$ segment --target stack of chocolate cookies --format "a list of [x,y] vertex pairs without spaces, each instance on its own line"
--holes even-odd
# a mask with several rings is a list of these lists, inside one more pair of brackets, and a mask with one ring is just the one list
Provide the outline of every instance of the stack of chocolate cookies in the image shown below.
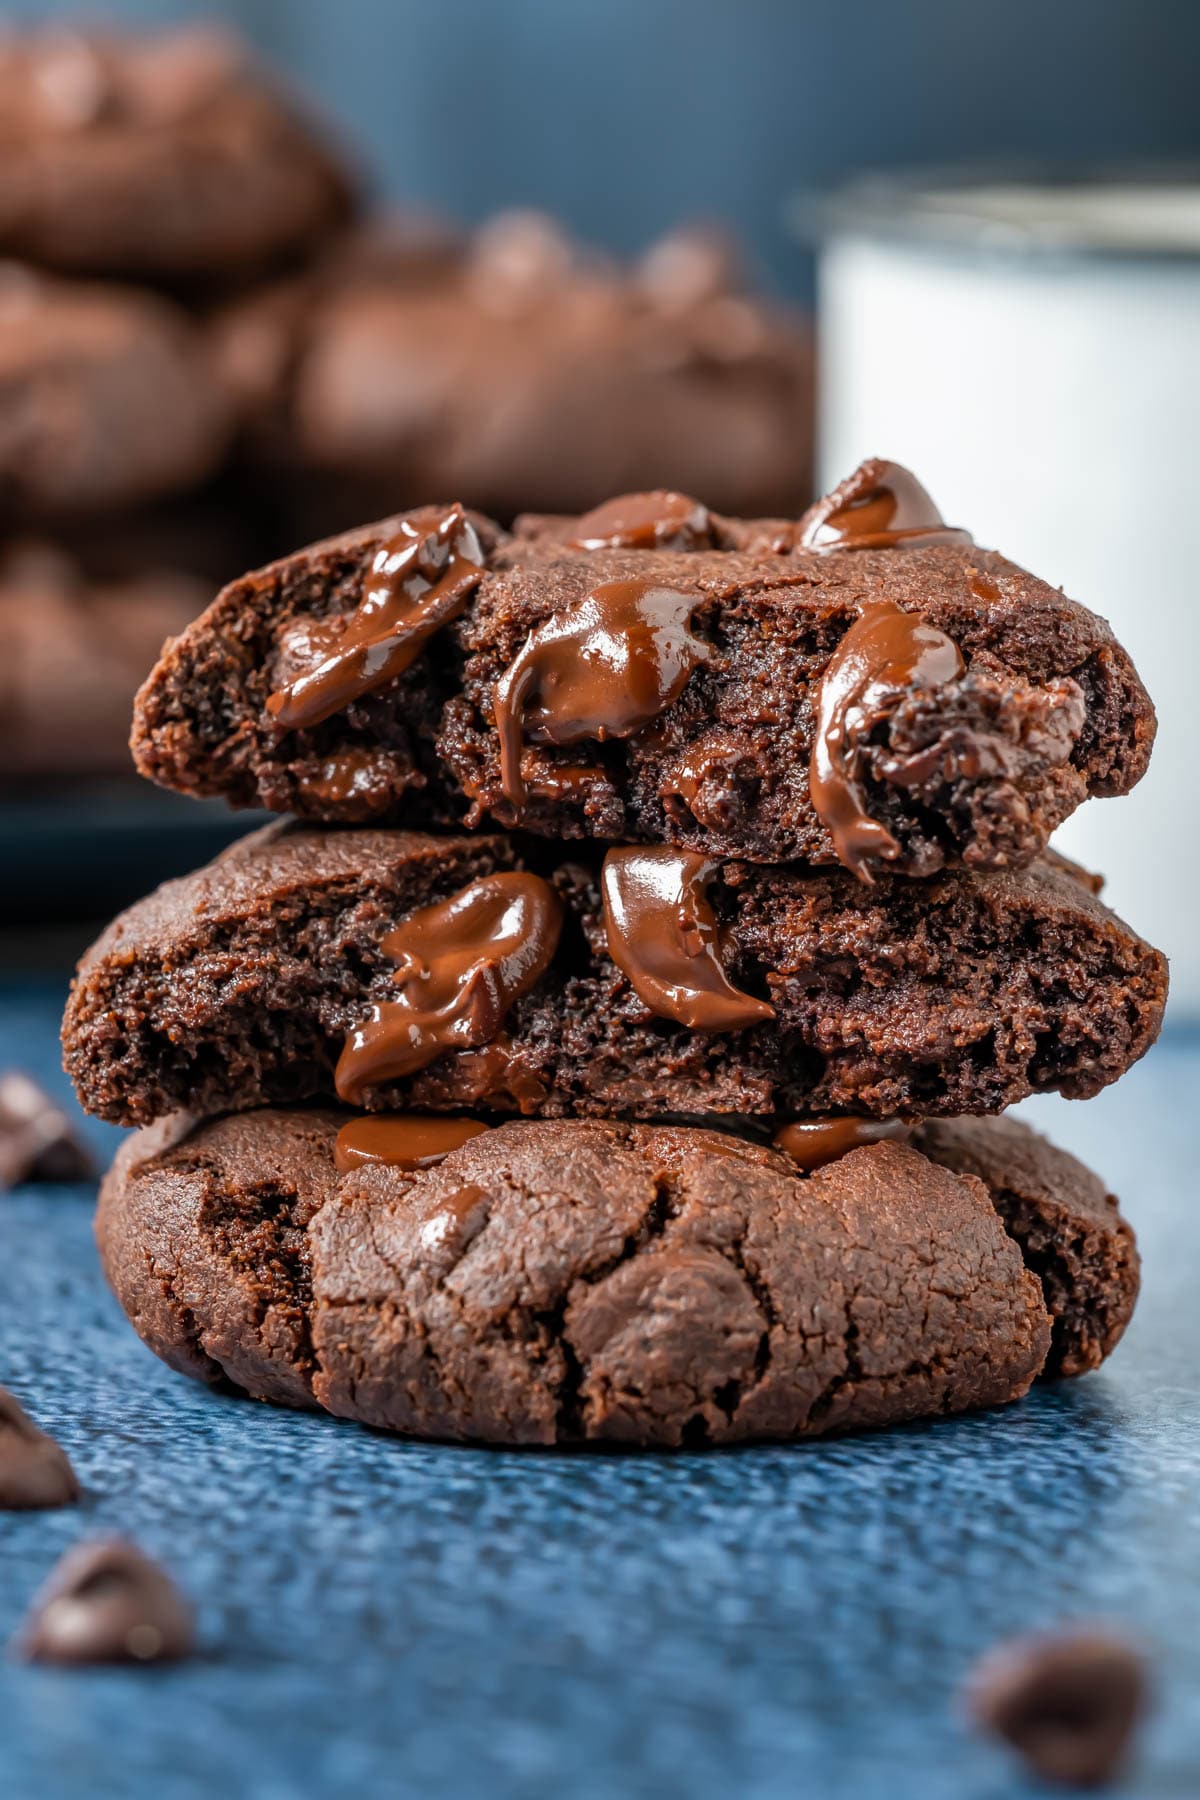
[[166,886],[117,920],[82,962],[64,1020],[65,1063],[89,1111],[136,1127],[102,1190],[98,1234],[108,1276],[140,1334],[177,1370],[260,1397],[430,1437],[525,1443],[597,1440],[676,1446],[817,1434],[1012,1401],[1037,1378],[1093,1369],[1121,1337],[1139,1285],[1134,1238],[1099,1179],[1001,1111],[1034,1091],[1093,1095],[1144,1052],[1160,1027],[1165,961],[1101,904],[1098,881],[1046,849],[1051,830],[1082,800],[1131,788],[1151,754],[1154,714],[1130,661],[1101,619],[942,521],[921,485],[895,464],[868,463],[798,520],[726,518],[678,492],[630,494],[576,518],[525,517],[510,534],[459,506],[427,507],[313,546],[231,584],[165,653],[138,697],[133,744],[139,770],[171,788],[297,815],[244,839],[209,868]]
[[0,32],[0,624],[7,653],[0,679],[0,775],[70,776],[121,769],[130,695],[167,632],[182,629],[209,591],[256,553],[237,511],[215,485],[235,442],[236,408],[219,375],[208,316],[217,301],[311,256],[352,212],[351,184],[323,135],[224,32],[208,26],[147,35],[59,27]]

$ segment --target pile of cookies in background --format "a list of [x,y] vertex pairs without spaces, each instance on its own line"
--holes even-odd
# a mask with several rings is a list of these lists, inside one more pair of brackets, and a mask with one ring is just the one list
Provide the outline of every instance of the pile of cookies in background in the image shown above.
[[1046,849],[1050,831],[1088,796],[1127,792],[1148,766],[1155,716],[1134,667],[1101,619],[945,521],[910,472],[872,461],[798,519],[735,519],[674,490],[626,494],[569,519],[527,514],[511,532],[458,504],[426,506],[312,545],[230,584],[164,654],[139,693],[132,744],[140,772],[171,789],[292,813],[120,915],[81,962],[63,1023],[65,1065],[88,1112],[136,1127],[102,1188],[97,1234],[107,1276],[140,1335],[175,1368],[200,1380],[418,1436],[509,1443],[598,1441],[675,1447],[811,1435],[1008,1403],[1039,1377],[1091,1370],[1120,1340],[1139,1290],[1134,1237],[1098,1177],[1001,1111],[1034,1092],[1094,1095],[1148,1049],[1163,1018],[1166,963],[1098,900],[1099,882]]
[[131,693],[165,639],[193,617],[213,585],[297,542],[445,491],[508,519],[520,507],[582,509],[607,492],[650,483],[689,484],[735,510],[793,509],[808,498],[811,450],[811,340],[803,323],[746,295],[726,245],[704,233],[681,232],[628,269],[579,250],[547,219],[525,213],[497,219],[470,237],[424,221],[373,217],[338,141],[220,29],[203,27],[140,36],[55,28],[0,37],[0,624],[7,652],[0,673],[0,777],[72,777],[125,770]]

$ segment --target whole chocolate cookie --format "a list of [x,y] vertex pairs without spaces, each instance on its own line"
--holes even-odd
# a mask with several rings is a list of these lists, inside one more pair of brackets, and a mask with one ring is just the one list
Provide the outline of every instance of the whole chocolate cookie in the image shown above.
[[93,579],[65,548],[45,542],[28,540],[0,548],[0,730],[0,768],[9,776],[52,777],[126,772],[128,765],[128,736],[132,699],[147,656],[157,654],[167,638],[184,627],[203,588],[199,579],[177,570],[149,568],[117,578]]
[[346,215],[351,204],[346,174],[319,132],[248,58],[244,48],[225,31],[206,26],[140,36],[54,27],[6,35],[0,46],[0,252],[65,271],[207,284],[252,273],[310,246]]
[[27,524],[31,515],[76,514],[135,504],[200,483],[212,473],[227,446],[231,428],[230,408],[216,381],[200,328],[174,303],[146,292],[118,286],[53,280],[13,263],[0,266],[0,515]]
[[795,510],[810,497],[813,396],[812,340],[807,321],[750,293],[726,247],[693,231],[662,242],[638,266],[621,268],[569,242],[550,218],[524,211],[494,218],[463,245],[422,225],[342,241],[302,280],[235,305],[222,322],[223,363],[243,403],[249,456],[257,469],[308,478],[297,520],[318,518],[317,530],[332,530],[441,492],[508,520],[523,509],[582,510],[606,493],[661,484],[693,488],[730,511]]
[[[161,660],[139,697],[133,744],[141,773],[169,787],[324,820],[441,823],[486,819],[549,836],[654,842],[763,862],[841,860],[867,878],[887,868],[924,876],[950,864],[1008,868],[1031,860],[1059,822],[1089,795],[1125,793],[1145,772],[1154,736],[1154,712],[1129,659],[1100,618],[941,521],[918,483],[890,464],[858,470],[842,515],[822,501],[800,522],[725,519],[680,493],[626,496],[566,525],[535,522],[511,539],[452,508],[426,508],[311,547],[231,584]],[[921,518],[924,527],[862,528],[859,516]],[[347,777],[332,785],[323,772],[334,762]]]
[[144,1123],[181,1108],[204,1115],[338,1093],[356,1105],[654,1117],[678,1113],[944,1115],[997,1111],[1035,1090],[1088,1096],[1119,1076],[1156,1036],[1166,993],[1166,963],[1099,902],[1089,877],[1053,856],[1017,873],[942,875],[922,884],[894,877],[868,888],[843,871],[722,864],[664,849],[610,851],[600,871],[546,857],[523,868],[517,846],[503,836],[443,838],[401,832],[268,826],[189,878],[169,883],[119,917],[82,961],[63,1022],[65,1061],[85,1109],[118,1122]]
[[[805,1178],[782,1154],[710,1130],[590,1122],[509,1124],[470,1139],[435,1167],[414,1171],[372,1164],[339,1176],[332,1156],[338,1113],[264,1111],[189,1128],[169,1121],[127,1141],[102,1191],[97,1234],[107,1276],[143,1339],[177,1371],[286,1405],[311,1406],[411,1435],[511,1443],[596,1441],[671,1446],[815,1435],[1000,1404],[1020,1397],[1038,1375],[1091,1366],[1117,1342],[1137,1295],[1137,1264],[1130,1233],[1087,1172],[1020,1127],[966,1120],[955,1128],[983,1175],[965,1174],[893,1142],[857,1150]],[[1077,1272],[1077,1289],[1038,1281],[1044,1246],[1029,1252],[1029,1231],[1074,1244],[1059,1266]],[[1051,1348],[1065,1303],[1067,1357]]]

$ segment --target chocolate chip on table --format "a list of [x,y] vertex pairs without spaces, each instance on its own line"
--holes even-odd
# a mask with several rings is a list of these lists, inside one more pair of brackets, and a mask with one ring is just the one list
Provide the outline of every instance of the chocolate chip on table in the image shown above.
[[4,1388],[0,1388],[0,1510],[25,1510],[57,1508],[77,1501],[80,1491],[79,1484],[66,1453],[52,1438],[38,1428],[14,1396]]
[[17,1644],[18,1653],[27,1660],[66,1664],[168,1661],[188,1656],[195,1642],[192,1609],[164,1570],[130,1543],[114,1537],[78,1544],[62,1558],[37,1598]]
[[968,1694],[969,1713],[981,1727],[1006,1741],[1040,1779],[1068,1787],[1095,1788],[1115,1780],[1124,1766],[1136,1728],[1146,1710],[1148,1685],[1144,1658],[1132,1644],[1115,1633],[1097,1628],[1015,1639],[986,1654],[972,1674]]
[[31,1182],[68,1182],[94,1179],[97,1172],[92,1156],[79,1139],[69,1117],[37,1083],[18,1069],[0,1073],[0,1190]]

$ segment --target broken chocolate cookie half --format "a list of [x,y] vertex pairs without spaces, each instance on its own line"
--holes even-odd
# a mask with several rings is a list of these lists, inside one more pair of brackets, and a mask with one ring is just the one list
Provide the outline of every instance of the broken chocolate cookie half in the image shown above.
[[428,507],[310,547],[232,583],[164,654],[138,698],[132,747],[141,773],[168,787],[329,822],[518,827],[547,837],[653,843],[764,863],[841,861],[866,880],[885,870],[923,877],[954,864],[982,870],[1025,865],[1043,850],[1053,829],[1090,795],[1123,794],[1145,773],[1155,715],[1129,659],[1100,618],[957,529],[946,527],[920,484],[893,464],[871,463],[799,521],[729,519],[673,492],[625,496],[578,520],[522,520],[513,536],[457,507]]

